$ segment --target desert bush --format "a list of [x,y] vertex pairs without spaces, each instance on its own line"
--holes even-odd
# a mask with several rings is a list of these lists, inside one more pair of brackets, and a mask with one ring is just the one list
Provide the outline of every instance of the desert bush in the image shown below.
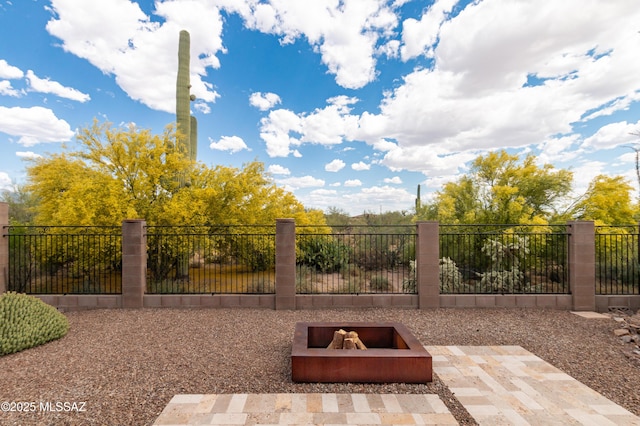
[[521,292],[524,290],[524,274],[520,269],[521,257],[529,253],[528,238],[509,235],[505,235],[502,241],[495,239],[488,239],[482,248],[482,252],[491,258],[491,270],[481,274],[480,287],[488,292],[512,294],[510,293]]
[[388,292],[391,287],[388,278],[382,275],[373,275],[370,280],[370,284],[371,290],[378,292]]
[[439,271],[440,293],[458,293],[463,282],[463,277],[454,261],[448,257],[440,258],[439,265]]
[[312,267],[321,272],[326,273],[330,273],[340,271],[344,266],[348,264],[350,250],[348,246],[328,235],[309,235],[304,238],[301,238],[299,242],[299,251],[298,260],[300,264]]
[[38,298],[24,294],[12,292],[7,292],[0,296],[0,356],[17,352],[46,343],[53,340],[61,338],[67,334],[69,327],[68,319],[53,307],[43,302]]
[[404,293],[416,294],[417,278],[416,261],[412,259],[409,263],[410,268],[409,277],[403,280],[403,284],[402,286]]
[[319,292],[315,287],[313,282],[313,278],[316,274],[314,268],[306,265],[296,265],[296,293],[303,294],[317,293]]

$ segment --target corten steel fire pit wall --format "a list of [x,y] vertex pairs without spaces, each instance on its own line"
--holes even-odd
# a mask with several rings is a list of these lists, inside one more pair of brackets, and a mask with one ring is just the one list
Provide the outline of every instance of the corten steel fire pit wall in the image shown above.
[[[424,383],[432,381],[432,357],[404,325],[393,322],[355,322],[351,323],[315,322],[300,322],[296,324],[292,352],[292,381],[297,382],[349,382],[372,383]],[[360,339],[367,346],[368,350],[348,349],[326,349],[338,329],[357,332]]]

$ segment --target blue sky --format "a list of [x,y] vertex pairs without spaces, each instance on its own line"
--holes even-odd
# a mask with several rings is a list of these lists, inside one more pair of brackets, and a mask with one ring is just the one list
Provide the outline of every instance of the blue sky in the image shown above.
[[326,209],[333,206],[352,214],[413,209],[417,185],[421,183],[423,199],[467,171],[470,160],[501,147],[522,155],[535,153],[540,163],[573,170],[576,195],[598,174],[623,175],[636,187],[634,145],[640,142],[640,97],[640,9],[634,1],[580,0],[385,1],[381,0],[190,0],[156,1],[0,0],[0,189],[25,182],[28,158],[60,151],[63,144],[73,145],[76,129],[88,126],[94,118],[121,126],[132,123],[160,134],[174,120],[178,33],[185,28],[191,35],[192,110],[198,121],[198,160],[208,165],[240,166],[254,160],[263,162],[277,184],[293,192],[307,207]]

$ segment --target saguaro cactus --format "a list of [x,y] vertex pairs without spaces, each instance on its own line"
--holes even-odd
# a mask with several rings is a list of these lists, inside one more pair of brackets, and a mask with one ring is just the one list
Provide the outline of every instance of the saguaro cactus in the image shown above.
[[195,100],[195,96],[190,94],[190,36],[188,31],[182,30],[179,37],[178,60],[178,69],[176,89],[176,113],[177,129],[184,135],[183,146],[185,154],[194,162],[197,157],[197,122],[196,118],[190,115],[190,101]]

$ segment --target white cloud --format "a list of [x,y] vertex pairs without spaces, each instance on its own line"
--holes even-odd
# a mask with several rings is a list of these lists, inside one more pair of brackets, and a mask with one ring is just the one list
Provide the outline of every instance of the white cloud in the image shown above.
[[[218,9],[203,1],[157,2],[153,21],[142,11],[137,3],[124,0],[115,0],[101,3],[99,14],[91,2],[77,2],[70,0],[52,0],[51,7],[54,17],[48,22],[46,27],[50,34],[60,39],[64,50],[87,60],[103,72],[114,76],[117,83],[130,97],[154,109],[173,113],[175,109],[175,84],[177,72],[178,33],[183,29],[189,30],[191,37],[191,77],[192,93],[203,102],[213,102],[219,96],[209,83],[202,81],[208,67],[219,67],[219,62],[215,54],[224,51],[221,40],[222,20]],[[164,22],[158,24],[158,18]]]
[[270,111],[269,115],[261,120],[261,131],[260,136],[265,141],[267,153],[270,157],[287,157],[291,152],[290,145],[300,145],[299,140],[289,136],[289,132],[300,132],[302,124],[300,117],[291,111],[282,109]]
[[436,0],[427,10],[423,15],[419,21],[413,18],[408,18],[403,22],[401,55],[403,62],[423,54],[429,57],[433,57],[433,48],[437,40],[440,27],[447,15],[459,0]]
[[398,184],[402,184],[402,180],[399,176],[395,176],[391,178],[386,178],[382,181],[384,181],[384,183]]
[[638,139],[638,137],[632,133],[637,133],[640,126],[640,119],[635,123],[627,123],[626,121],[607,124],[599,129],[595,134],[585,139],[582,147],[586,149],[596,150],[603,149],[607,149],[622,145],[635,143]]
[[5,79],[20,79],[24,77],[23,71],[16,67],[8,64],[6,60],[0,59],[0,78]]
[[[382,164],[394,169],[418,170],[426,174],[446,174],[454,165],[444,155],[470,153],[475,156],[484,151],[501,148],[534,146],[562,135],[567,138],[577,130],[574,126],[586,117],[596,117],[601,110],[608,114],[626,109],[632,100],[638,99],[640,91],[640,65],[637,56],[639,9],[628,3],[597,1],[586,4],[578,0],[545,3],[545,7],[529,2],[490,0],[470,4],[456,16],[442,22],[433,53],[434,66],[429,69],[417,69],[404,76],[402,84],[386,94],[376,115],[367,111],[360,116],[358,130],[348,136],[375,147],[381,140],[394,142],[380,145],[387,150]],[[405,41],[405,55],[409,56],[428,51],[428,46],[418,46],[410,52]],[[595,13],[600,19],[592,21]]]
[[551,164],[554,162],[563,162],[571,160],[575,158],[580,154],[580,150],[576,149],[575,146],[579,141],[579,135],[575,134],[567,136],[550,138],[538,146],[540,152],[537,156],[537,162],[540,164]]
[[242,12],[248,26],[266,33],[279,35],[283,44],[290,43],[302,36],[321,54],[322,62],[327,66],[330,73],[335,75],[336,83],[345,88],[356,89],[362,87],[375,79],[376,61],[374,57],[377,44],[380,38],[391,32],[397,25],[397,18],[392,9],[383,2],[376,0],[365,0],[342,2],[326,1],[301,2],[297,0],[282,0],[266,3],[250,2],[251,9]]
[[325,181],[308,175],[301,177],[293,177],[281,179],[277,180],[277,183],[286,187],[292,190],[303,188],[317,187],[321,187],[325,185]]
[[11,180],[10,176],[5,172],[0,172],[0,190],[5,191],[14,191],[15,187]]
[[400,45],[400,41],[396,40],[391,40],[386,43],[377,49],[377,54],[382,56],[383,55],[389,58],[394,58],[398,57],[399,53]]
[[325,210],[333,206],[339,206],[352,215],[357,215],[366,212],[394,211],[409,210],[414,206],[415,196],[404,189],[395,187],[386,186],[378,187],[371,187],[361,188],[358,192],[338,193],[327,192],[329,190],[314,190],[308,195],[298,197],[305,205],[320,209]]
[[574,174],[573,189],[573,196],[577,197],[586,192],[591,181],[597,176],[604,173],[606,163],[599,161],[586,161],[577,167],[572,169]]
[[266,93],[259,92],[255,92],[250,95],[249,101],[251,105],[257,108],[262,111],[266,111],[272,109],[276,105],[281,103],[281,99],[277,94],[268,92]]
[[352,169],[356,171],[362,171],[369,170],[371,166],[361,161],[357,163],[353,163],[351,166]]
[[90,100],[90,96],[76,89],[63,86],[63,85],[56,81],[52,81],[48,78],[42,79],[38,77],[31,70],[27,70],[26,77],[30,86],[30,90],[37,92],[44,93],[53,94],[60,97],[84,103]]
[[210,139],[211,142],[209,146],[212,149],[222,151],[228,151],[232,153],[236,153],[242,150],[250,150],[245,143],[243,139],[237,136],[222,136],[220,140],[216,142]]
[[196,100],[193,105],[193,108],[197,111],[203,114],[208,114],[212,111],[210,105],[202,101]]
[[345,162],[339,159],[334,159],[329,163],[325,165],[325,171],[332,172],[337,172],[344,168],[345,166]]
[[357,187],[362,186],[362,182],[358,179],[351,179],[345,181],[344,184],[345,187]]
[[0,132],[2,132],[19,138],[18,143],[27,146],[32,146],[40,143],[63,142],[68,141],[75,135],[66,120],[58,119],[50,109],[39,107],[24,108],[18,107],[9,108],[0,106]]
[[31,159],[41,158],[42,156],[31,151],[18,151],[17,153],[16,151],[16,156],[20,158]]
[[[356,98],[344,96],[337,96],[327,100],[327,106],[321,109],[316,109],[310,114],[297,114],[292,111],[284,109],[272,110],[269,115],[261,120],[261,138],[266,142],[267,152],[271,157],[286,156],[292,153],[291,146],[298,146],[305,143],[318,144],[329,146],[342,143],[347,136],[356,132],[358,125],[358,117],[351,114],[351,105],[357,102]],[[299,137],[292,135],[296,133]]]
[[268,168],[268,172],[274,175],[290,175],[291,173],[289,169],[280,165],[274,164],[275,165],[270,165]]
[[0,95],[10,96],[14,97],[18,97],[21,96],[22,92],[17,90],[13,88],[10,81],[6,80],[0,80]]

